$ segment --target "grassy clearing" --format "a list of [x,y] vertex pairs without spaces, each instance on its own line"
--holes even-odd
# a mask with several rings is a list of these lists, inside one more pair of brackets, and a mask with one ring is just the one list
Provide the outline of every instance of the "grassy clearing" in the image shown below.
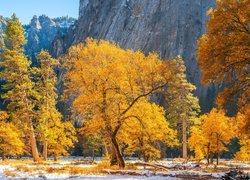
[[[108,169],[111,170],[119,170],[119,166],[110,166],[109,162],[105,161],[101,162],[97,164],[93,165],[93,167],[84,167],[80,166],[85,164],[80,164],[78,161],[77,163],[71,162],[72,163],[66,165],[61,162],[48,161],[44,162],[40,162],[36,163],[30,160],[26,160],[22,161],[18,160],[7,160],[9,161],[1,162],[2,165],[9,165],[14,168],[16,169],[12,171],[6,170],[5,175],[5,176],[10,177],[15,177],[17,171],[18,172],[22,172],[32,174],[41,171],[52,174],[54,173],[59,174],[82,175],[87,175],[85,174],[92,175],[105,174],[104,170]],[[127,164],[126,168],[124,169],[129,170],[134,170],[138,168],[135,165],[131,164]]]
[[[65,174],[74,176],[75,175],[79,176],[82,175],[106,175],[109,170],[116,170],[118,171],[122,169],[117,166],[110,166],[109,161],[97,162],[91,162],[87,163],[84,161],[60,161],[56,162],[52,160],[47,161],[35,162],[31,160],[9,160],[5,161],[0,161],[0,165],[6,165],[12,168],[6,168],[3,173],[7,177],[11,178],[16,177],[21,173],[23,173],[35,177],[45,177],[45,174]],[[221,166],[216,167],[212,166],[207,166],[201,162],[199,167],[194,169],[190,168],[189,171],[205,172],[210,173],[230,171],[230,166],[226,162]],[[154,171],[161,172],[161,170],[150,169],[150,167],[146,167],[142,168],[141,166],[136,166],[135,164],[128,161],[126,164],[126,168],[122,170],[145,170],[145,169]],[[170,168],[169,171],[182,171],[181,169],[174,169]],[[176,163],[176,165],[180,165],[182,161]],[[173,162],[173,166],[177,161]],[[227,165],[229,166],[222,166]],[[189,166],[186,167],[189,168]]]
[[10,177],[16,177],[16,171],[12,170],[4,170],[3,174],[5,175],[3,176]]

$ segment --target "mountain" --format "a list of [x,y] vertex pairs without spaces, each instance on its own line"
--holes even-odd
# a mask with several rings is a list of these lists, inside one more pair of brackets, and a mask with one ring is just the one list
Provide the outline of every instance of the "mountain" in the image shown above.
[[0,16],[0,40],[1,38],[3,33],[6,26],[6,21],[7,19],[2,16]]
[[25,25],[27,43],[25,47],[27,56],[30,56],[34,63],[35,59],[35,55],[43,49],[49,49],[52,43],[52,42],[58,33],[62,34],[66,34],[70,26],[75,23],[75,19],[74,18],[66,17],[55,18],[53,19],[48,17],[48,16],[43,15],[38,17],[36,16],[33,17],[29,25]]
[[[25,28],[26,34],[27,43],[25,47],[25,51],[27,56],[28,56],[32,59],[33,63],[37,63],[35,57],[37,53],[41,51],[41,49],[46,49],[47,51],[50,47],[57,34],[64,35],[62,34],[67,34],[69,28],[74,24],[76,20],[73,18],[66,16],[65,17],[51,18],[45,15],[43,15],[39,17],[35,16],[31,19],[30,24],[22,26]],[[6,22],[7,18],[0,16],[0,39],[3,34],[6,26]]]
[[51,52],[56,56],[65,53],[70,46],[80,42],[84,42],[87,37],[91,37],[97,39],[111,40],[118,43],[121,47],[136,50],[141,50],[145,53],[156,52],[163,58],[170,58],[180,54],[184,58],[187,69],[188,80],[197,86],[195,93],[199,98],[203,112],[209,111],[213,105],[213,101],[217,90],[216,86],[213,84],[207,87],[201,86],[201,73],[198,65],[196,52],[197,48],[197,41],[205,31],[205,24],[207,20],[206,12],[210,8],[215,6],[215,0],[127,0],[80,0],[79,17],[78,21],[70,28],[67,34],[57,35],[52,45]]

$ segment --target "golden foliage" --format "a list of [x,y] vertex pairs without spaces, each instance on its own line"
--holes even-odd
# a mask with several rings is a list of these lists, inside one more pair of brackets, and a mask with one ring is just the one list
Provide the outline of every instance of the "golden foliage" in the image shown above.
[[248,161],[250,160],[250,110],[249,106],[246,107],[249,107],[245,109],[244,113],[241,113],[239,112],[236,117],[237,125],[237,135],[240,141],[239,140],[239,144],[241,145],[240,151],[235,154],[235,159],[239,160]]
[[13,156],[18,155],[22,155],[24,146],[23,142],[21,141],[21,137],[20,133],[13,123],[11,123],[7,122],[7,120],[8,116],[6,112],[2,111],[0,111],[0,153],[4,159],[6,155],[10,155]]
[[69,51],[68,56],[65,61],[65,68],[69,71],[66,75],[65,82],[69,90],[65,93],[69,93],[71,97],[75,97],[73,104],[73,110],[79,114],[78,118],[84,121],[84,130],[89,132],[95,133],[98,131],[111,142],[111,144],[115,147],[116,153],[121,162],[120,166],[124,166],[120,151],[118,148],[117,136],[120,132],[120,130],[124,123],[130,123],[129,118],[133,108],[142,102],[148,102],[151,94],[155,93],[162,89],[167,83],[171,72],[167,69],[167,64],[159,59],[157,54],[150,54],[146,56],[142,53],[138,51],[126,50],[122,49],[114,43],[110,43],[102,40],[99,41],[87,39],[85,45],[81,44],[71,47]]
[[140,152],[140,156],[146,161],[158,158],[160,158],[160,150],[156,148],[156,144],[160,141],[169,146],[172,147],[177,144],[176,136],[176,132],[169,128],[169,124],[165,118],[165,112],[163,108],[158,106],[158,105],[145,102],[141,102],[136,105],[129,113],[131,117],[125,120],[118,137],[119,138],[119,142],[123,143],[126,148],[125,153],[132,156],[136,152]]
[[50,128],[50,132],[51,130],[50,136],[48,140],[48,154],[53,155],[56,161],[58,157],[64,155],[64,156],[69,154],[68,153],[69,149],[73,147],[75,142],[77,141],[75,134],[76,134],[75,129],[72,123],[70,122],[54,122],[54,123]]
[[236,136],[235,132],[237,127],[235,126],[234,122],[234,118],[232,118],[226,117],[224,112],[220,110],[212,109],[210,113],[203,115],[198,119],[197,118],[196,124],[195,126],[191,128],[191,136],[189,140],[189,145],[191,150],[194,150],[197,159],[201,159],[205,157],[208,158],[214,154],[218,154],[219,155],[222,151],[226,151],[227,150],[226,145],[229,144],[231,139]]
[[226,82],[228,88],[222,92],[218,100],[219,105],[224,105],[230,98],[234,98],[235,95],[240,95],[239,101],[238,103],[239,107],[243,107],[248,104],[250,95],[249,80],[250,46],[250,25],[249,27],[250,19],[250,4],[248,0],[225,0],[221,1],[217,1],[216,9],[209,11],[210,18],[207,24],[207,34],[203,35],[201,39],[198,42],[198,60],[202,73],[202,81],[205,85],[211,82]]

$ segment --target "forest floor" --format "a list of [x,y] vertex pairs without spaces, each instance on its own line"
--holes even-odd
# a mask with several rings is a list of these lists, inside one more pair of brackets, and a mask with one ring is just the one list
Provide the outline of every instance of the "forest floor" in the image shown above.
[[98,179],[121,179],[123,180],[146,179],[154,180],[169,179],[221,179],[230,171],[239,172],[239,171],[250,178],[250,163],[245,163],[233,161],[221,161],[219,166],[211,165],[207,166],[204,162],[198,165],[196,162],[190,162],[184,163],[180,161],[164,160],[145,164],[139,161],[133,160],[126,160],[126,168],[121,170],[117,167],[109,167],[107,162],[101,162],[99,159],[93,162],[87,159],[76,158],[72,158],[61,159],[57,162],[50,160],[44,162],[36,163],[29,159],[0,161],[0,179]]

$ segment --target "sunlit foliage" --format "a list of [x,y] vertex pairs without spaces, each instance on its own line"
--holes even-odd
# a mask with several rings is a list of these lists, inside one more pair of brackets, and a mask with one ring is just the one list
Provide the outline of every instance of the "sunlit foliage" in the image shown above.
[[234,123],[234,118],[230,118],[226,116],[225,117],[225,112],[217,110],[218,109],[212,109],[210,113],[203,115],[198,119],[195,121],[196,125],[191,128],[191,136],[189,140],[189,143],[190,149],[194,150],[197,159],[201,159],[205,157],[208,161],[214,157],[214,155],[216,155],[218,159],[221,154],[222,151],[227,151],[227,147],[226,147],[230,142],[231,139],[236,136],[236,127]]
[[131,116],[131,112],[137,112],[133,109],[141,102],[149,102],[150,95],[160,90],[165,87],[170,76],[170,72],[167,67],[167,63],[165,63],[158,58],[157,54],[150,54],[146,56],[142,53],[138,51],[124,50],[115,44],[100,40],[99,41],[88,39],[85,45],[81,44],[71,47],[68,54],[65,67],[68,67],[68,72],[65,81],[71,96],[75,96],[73,107],[83,118],[85,128],[91,131],[100,131],[105,136],[112,146],[113,151],[112,156],[117,159],[119,167],[124,167],[124,161],[121,155],[120,146],[117,138],[124,123],[130,123],[130,120],[134,118]]

